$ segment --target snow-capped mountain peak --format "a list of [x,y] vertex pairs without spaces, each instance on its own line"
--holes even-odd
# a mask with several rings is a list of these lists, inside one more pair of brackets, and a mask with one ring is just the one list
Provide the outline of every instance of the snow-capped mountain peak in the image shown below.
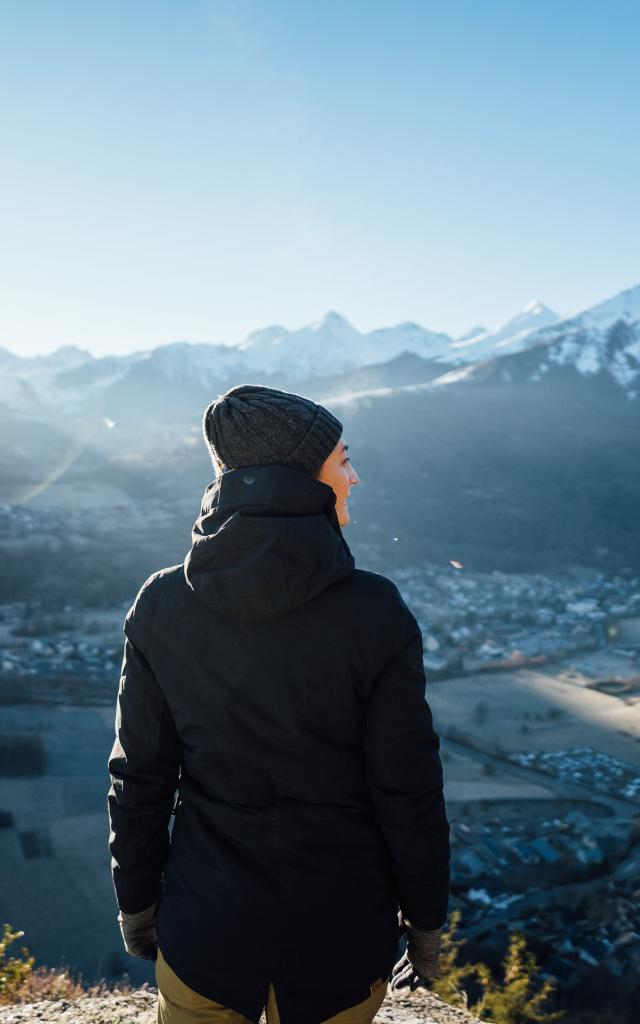
[[278,324],[274,324],[251,332],[237,347],[239,351],[251,348],[255,346],[269,345],[277,342],[290,333],[286,327]]
[[362,349],[364,336],[359,333],[345,317],[332,310],[320,320],[314,321],[295,330],[280,329],[276,327],[253,332],[239,349],[248,372],[276,373],[286,379],[293,380],[336,373],[367,363],[367,353]]
[[528,346],[530,336],[542,328],[558,322],[560,318],[555,312],[537,300],[532,298],[521,311],[494,329],[479,333],[471,333],[452,343],[452,348],[466,360],[486,359],[498,354],[519,352]]
[[331,310],[326,314],[322,320],[313,323],[309,325],[308,330],[313,333],[329,333],[332,337],[345,341],[349,341],[356,337],[361,337],[361,335],[345,317],[335,311]]
[[97,406],[103,395],[111,397],[127,387],[138,393],[165,392],[167,385],[176,387],[176,394],[199,393],[249,379],[275,380],[277,386],[289,386],[320,378],[330,378],[366,367],[377,368],[371,379],[385,381],[385,365],[405,354],[427,361],[430,365],[420,369],[421,380],[435,372],[441,386],[458,380],[454,373],[462,367],[476,367],[480,373],[464,374],[465,381],[497,374],[500,380],[540,381],[559,374],[564,382],[568,366],[585,378],[603,371],[633,397],[640,386],[640,284],[563,321],[538,299],[531,299],[520,312],[493,330],[476,327],[454,341],[448,334],[431,331],[410,320],[364,333],[336,310],[293,330],[276,323],[254,331],[240,344],[198,344],[178,342],[120,356],[95,357],[77,346],[63,346],[48,355],[25,358],[0,348],[0,402],[16,410],[82,409]]
[[630,398],[635,397],[640,379],[640,285],[626,290],[575,315],[543,329],[529,338],[532,346],[541,345],[542,361],[532,380],[539,380],[553,365],[562,366],[572,365],[582,376],[588,377],[601,372],[607,372],[627,393]]
[[487,333],[487,328],[481,325],[476,325],[455,340],[458,342],[464,342],[470,340],[475,337],[479,335]]
[[74,345],[64,345],[58,347],[56,350],[43,358],[62,369],[70,369],[83,364],[93,359],[91,352]]

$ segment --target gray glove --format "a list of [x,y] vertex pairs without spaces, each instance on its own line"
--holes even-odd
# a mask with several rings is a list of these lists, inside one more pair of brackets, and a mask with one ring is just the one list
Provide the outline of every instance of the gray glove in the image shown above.
[[390,988],[394,991],[407,986],[412,992],[425,980],[438,976],[438,962],[441,946],[442,928],[426,931],[417,929],[399,915],[399,923],[401,930],[408,933],[407,948],[401,959],[394,966],[391,977]]
[[155,924],[157,916],[158,900],[148,908],[136,913],[130,914],[119,911],[118,920],[125,947],[128,953],[136,957],[149,960],[157,960],[157,937]]

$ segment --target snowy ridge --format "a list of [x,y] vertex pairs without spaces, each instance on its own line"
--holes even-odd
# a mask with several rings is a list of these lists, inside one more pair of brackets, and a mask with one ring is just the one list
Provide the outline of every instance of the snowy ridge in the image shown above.
[[533,298],[522,311],[492,331],[486,330],[480,333],[475,329],[453,343],[451,347],[467,361],[488,358],[498,354],[518,352],[528,347],[531,336],[540,330],[560,321],[560,317],[552,310]]
[[[0,347],[0,403],[35,416],[63,408],[73,413],[126,380],[142,392],[163,383],[179,388],[184,393],[209,391],[261,377],[266,384],[272,374],[278,386],[295,387],[296,383],[385,364],[406,352],[431,363],[438,387],[475,377],[464,368],[478,368],[490,361],[517,356],[530,358],[533,350],[540,348],[540,358],[527,379],[536,384],[555,368],[571,366],[584,378],[604,371],[633,398],[640,381],[640,284],[562,321],[554,311],[533,299],[520,312],[491,331],[477,326],[455,340],[445,333],[431,331],[411,321],[362,333],[343,316],[332,310],[324,318],[291,331],[278,323],[253,331],[241,344],[196,344],[182,341],[122,356],[93,357],[89,351],[67,345],[46,356],[22,358]],[[504,384],[513,380],[507,364],[501,364]]]
[[543,357],[530,379],[536,383],[554,366],[573,366],[580,375],[587,377],[600,373],[608,373],[619,386],[627,391],[629,398],[635,398],[640,380],[640,284],[567,319],[544,329],[529,337],[529,348],[544,344]]
[[487,328],[481,325],[476,325],[455,340],[459,343],[464,342],[472,339],[478,335],[487,333]]
[[640,319],[640,284],[616,294],[611,298],[586,309],[571,320],[579,320],[584,328],[588,329],[603,330],[613,325],[616,321],[621,320],[627,323],[637,323]]
[[344,317],[332,311],[321,321],[314,322],[294,331],[273,327],[254,332],[236,349],[242,355],[242,365],[246,370],[280,374],[301,379],[306,377],[344,371],[369,361],[369,349],[360,333]]

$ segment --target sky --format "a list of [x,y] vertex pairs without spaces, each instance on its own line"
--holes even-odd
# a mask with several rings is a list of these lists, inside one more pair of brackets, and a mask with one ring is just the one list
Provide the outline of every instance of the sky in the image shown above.
[[565,317],[640,282],[640,63],[637,56],[640,4],[618,0],[196,0],[0,0],[0,227],[0,346],[22,355],[45,354],[62,345],[77,345],[97,356],[147,349],[177,341],[238,343],[254,330],[277,323],[294,330],[337,310],[362,332],[409,320],[456,337],[478,324],[494,328],[535,297]]

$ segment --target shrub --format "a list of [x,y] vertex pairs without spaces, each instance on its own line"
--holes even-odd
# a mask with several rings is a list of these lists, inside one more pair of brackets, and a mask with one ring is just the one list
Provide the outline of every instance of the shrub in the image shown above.
[[21,1004],[47,1000],[73,1000],[107,995],[112,993],[127,994],[135,990],[128,981],[116,983],[111,988],[104,978],[92,985],[86,985],[83,981],[81,973],[75,978],[66,967],[56,968],[41,967],[34,968],[35,958],[29,955],[27,947],[21,947],[24,958],[6,957],[6,948],[25,933],[21,931],[14,932],[9,924],[4,923],[4,937],[0,943],[0,1004]]
[[[534,955],[526,949],[526,938],[516,930],[511,936],[507,953],[503,961],[504,975],[502,985],[494,978],[489,967],[481,961],[461,965],[457,963],[459,951],[467,940],[455,938],[461,914],[458,908],[450,914],[447,930],[443,930],[438,975],[428,983],[431,990],[450,1005],[461,1007],[484,1021],[500,1024],[551,1024],[564,1018],[564,1011],[545,1011],[541,1005],[553,993],[553,982],[548,978],[536,992],[538,968]],[[479,989],[481,994],[477,1002],[470,1004],[469,1000]]]
[[526,938],[521,932],[515,931],[510,937],[509,947],[503,961],[504,977],[502,986],[496,982],[486,965],[478,964],[478,978],[484,989],[481,999],[471,1008],[471,1012],[497,1024],[551,1024],[564,1018],[564,1011],[548,1011],[542,1006],[555,989],[551,979],[546,979],[536,991],[538,967],[534,954],[526,948]]
[[31,974],[35,959],[29,956],[27,947],[22,947],[23,954],[26,959],[11,957],[7,958],[6,953],[7,947],[17,939],[23,936],[24,932],[20,931],[14,932],[9,924],[5,922],[3,936],[0,942],[0,1003],[10,1003],[14,1001],[14,996]]

